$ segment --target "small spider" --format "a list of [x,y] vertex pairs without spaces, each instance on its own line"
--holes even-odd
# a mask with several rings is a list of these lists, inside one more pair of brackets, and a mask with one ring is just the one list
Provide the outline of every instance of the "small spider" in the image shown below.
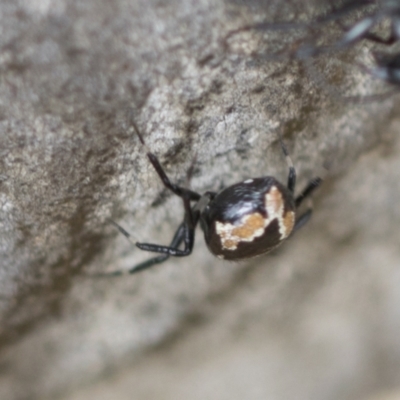
[[[356,23],[350,28],[344,28],[348,30],[336,46],[346,46],[361,40],[366,39],[377,43],[389,45],[393,44],[399,41],[400,37],[400,0],[384,0],[380,1],[362,0],[353,0],[346,4],[351,4],[355,6],[360,6],[372,4],[378,5],[378,8],[372,13]],[[390,25],[390,34],[386,39],[372,32],[372,29],[385,18],[389,19]]]
[[[346,4],[352,4],[356,6],[375,4],[378,8],[368,15],[356,23],[350,28],[343,27],[346,31],[342,38],[335,44],[336,48],[346,47],[364,39],[380,44],[390,46],[400,41],[400,0],[383,0],[379,1],[363,0],[353,0]],[[372,52],[375,62],[375,66],[369,69],[361,64],[361,68],[377,78],[393,84],[400,84],[400,54],[388,54]],[[373,28],[385,19],[389,20],[390,32],[386,38],[372,32]]]
[[[244,26],[229,33],[224,40],[227,47],[228,39],[238,33],[249,30],[268,31],[311,30],[311,35],[292,44],[290,48],[275,54],[270,54],[264,57],[278,60],[293,59],[305,60],[336,51],[344,50],[365,39],[383,45],[389,46],[400,42],[400,0],[346,0],[338,7],[333,8],[327,13],[318,16],[307,23],[295,21],[265,22]],[[361,69],[380,79],[393,84],[400,85],[400,68],[399,64],[400,54],[379,54],[373,53],[376,65],[370,68],[360,64]],[[338,24],[344,32],[334,43],[322,45],[313,44],[313,42],[324,36],[322,31],[320,35],[317,31],[330,21]],[[351,26],[347,26],[341,23],[341,19],[355,11],[362,11],[364,8],[369,13]],[[387,20],[389,27],[389,35],[383,37],[373,32],[374,28],[383,20]]]
[[[290,59],[302,59],[317,56],[333,50],[338,50],[364,38],[382,42],[382,39],[368,32],[378,21],[382,16],[381,14],[366,18],[360,21],[350,29],[344,26],[340,23],[340,19],[350,13],[361,9],[377,2],[377,0],[347,0],[338,7],[334,7],[326,13],[321,14],[306,22],[293,20],[272,22],[266,21],[243,26],[229,32],[226,36],[223,41],[224,46],[228,48],[228,43],[230,38],[240,33],[247,31],[268,31],[283,32],[294,31],[298,31],[301,36],[307,35],[301,39],[297,39],[295,43],[292,43],[288,49],[267,55],[263,58],[284,61]],[[349,31],[341,37],[341,39],[330,45],[314,45],[313,42],[324,36],[317,32],[321,28],[325,29],[325,25],[331,22],[335,22],[339,24],[343,30]],[[398,2],[395,0],[382,0],[387,3]],[[306,35],[307,30],[309,34]]]
[[[169,246],[138,242],[134,243],[139,249],[161,254],[134,266],[126,271],[115,271],[105,275],[120,275],[124,273],[132,274],[163,262],[171,256],[182,257],[190,255],[194,246],[195,228],[199,222],[204,233],[205,241],[211,253],[219,258],[233,261],[245,259],[265,254],[277,247],[284,241],[296,230],[309,220],[313,209],[309,208],[298,217],[296,213],[303,200],[309,196],[323,181],[317,177],[311,180],[302,192],[296,198],[294,194],[296,179],[296,172],[283,142],[280,138],[282,149],[289,167],[287,187],[271,176],[260,177],[246,180],[228,187],[217,193],[208,191],[202,195],[189,189],[178,186],[170,181],[156,156],[147,150],[147,156],[165,187],[182,199],[184,210],[184,219],[177,229]],[[115,222],[111,221],[123,235],[130,239],[130,234]],[[135,125],[133,126],[143,146],[146,146],[142,136]],[[178,248],[183,244],[183,249]]]
[[[329,46],[315,47],[311,55],[315,55],[348,46],[363,39],[370,40],[379,43],[389,45],[393,44],[399,41],[400,37],[400,0],[349,0],[344,2],[338,7],[332,8],[328,13],[319,15],[307,23],[295,21],[263,22],[256,24],[244,26],[229,33],[227,38],[240,32],[248,30],[289,30],[305,28],[316,29],[322,27],[327,23],[333,21],[337,22],[346,33],[335,43]],[[373,10],[365,17],[358,21],[352,27],[346,27],[340,23],[340,19],[345,16],[354,11],[359,11],[366,7],[373,6]],[[390,23],[390,37],[384,38],[372,32],[373,28],[386,17]],[[314,36],[316,32],[312,31]]]

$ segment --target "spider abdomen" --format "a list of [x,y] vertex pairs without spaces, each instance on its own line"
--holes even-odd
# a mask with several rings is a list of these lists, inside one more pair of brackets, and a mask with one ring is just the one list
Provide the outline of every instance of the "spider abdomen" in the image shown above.
[[237,260],[254,257],[268,252],[284,241],[291,233],[295,223],[295,204],[292,193],[283,185],[273,177],[264,177],[247,180],[231,186],[217,194],[203,211],[201,217],[201,225],[203,229],[206,242],[211,252],[218,257],[229,260]]

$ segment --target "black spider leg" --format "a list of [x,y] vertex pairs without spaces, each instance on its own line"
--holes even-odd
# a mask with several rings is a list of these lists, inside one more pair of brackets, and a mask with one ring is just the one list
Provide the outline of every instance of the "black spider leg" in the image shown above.
[[[173,193],[182,198],[185,212],[184,221],[182,225],[182,238],[184,245],[184,249],[180,250],[177,246],[164,246],[148,243],[141,243],[137,242],[136,246],[142,250],[159,253],[180,257],[189,255],[192,251],[194,243],[194,237],[195,229],[200,217],[200,212],[192,210],[190,203],[190,201],[197,201],[201,198],[200,194],[172,183],[169,179],[162,167],[157,157],[148,150],[147,156],[166,188],[172,191]],[[134,128],[142,144],[146,147],[145,143],[136,125],[133,123]]]
[[287,183],[287,187],[292,194],[294,194],[296,183],[296,171],[293,164],[292,160],[280,134],[278,132],[279,139],[283,154],[284,154],[287,165],[288,163],[289,171]]
[[[154,265],[159,264],[167,260],[170,256],[167,254],[162,254],[162,255],[155,257],[135,265],[128,270],[119,270],[106,273],[98,274],[103,277],[115,276],[119,276],[127,274],[133,274],[151,267]],[[175,233],[173,238],[170,244],[170,247],[176,248],[180,246],[183,240],[184,236],[184,222],[182,222]],[[119,231],[121,233],[130,240],[131,235],[123,228],[115,222],[111,220],[111,222]]]
[[392,25],[390,36],[386,37],[388,38],[383,38],[371,32],[367,32],[364,37],[366,39],[372,41],[376,43],[385,45],[389,45],[389,46],[397,42],[399,39],[398,35],[394,27]]
[[192,251],[194,243],[195,233],[195,229],[199,220],[200,212],[198,211],[193,211],[190,206],[190,200],[186,197],[182,197],[184,204],[185,209],[185,213],[184,222],[181,224],[182,228],[181,239],[179,243],[184,243],[184,249],[180,250],[177,246],[164,246],[155,244],[147,243],[141,243],[137,242],[136,245],[139,249],[147,251],[165,254],[168,256],[182,257],[190,255]]
[[[147,151],[146,155],[156,171],[163,183],[165,187],[172,191],[173,193],[182,198],[187,197],[191,201],[198,201],[201,196],[197,193],[189,189],[183,188],[177,185],[172,183],[167,176],[158,159],[154,154],[149,151]],[[132,124],[143,146],[147,148],[142,136],[134,123]]]
[[[288,177],[287,186],[293,196],[294,194],[296,183],[296,171],[293,164],[292,160],[280,134],[278,133],[279,138],[282,150],[284,154],[287,163],[289,167],[289,172]],[[311,195],[311,193],[321,184],[322,180],[319,176],[310,181],[306,187],[295,199],[295,203],[296,209],[300,206],[304,199]],[[312,212],[312,207],[309,207],[304,213],[297,218],[294,227],[293,232],[301,227],[311,218]]]
[[[323,180],[319,177],[314,177],[316,178],[311,179],[305,188],[295,199],[295,203],[296,209],[299,208],[303,201],[305,199],[311,195],[313,191],[319,187]],[[295,226],[294,227],[293,232],[297,230],[307,223],[311,217],[313,211],[311,206],[302,214],[296,218]]]

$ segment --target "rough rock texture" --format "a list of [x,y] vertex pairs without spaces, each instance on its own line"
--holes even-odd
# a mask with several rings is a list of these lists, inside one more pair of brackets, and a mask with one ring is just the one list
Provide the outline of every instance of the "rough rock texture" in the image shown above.
[[[293,61],[288,53],[310,32],[298,30],[243,31],[224,40],[229,32],[255,21],[308,20],[324,8],[311,2],[172,0],[85,0],[24,1],[4,0],[0,4],[0,316],[0,399],[5,400],[42,399],[255,399],[388,399],[400,397],[400,310],[400,189],[398,181],[400,145],[399,97],[376,94],[393,90],[360,70],[354,63],[371,61],[367,43],[313,60]],[[274,254],[234,265],[214,258],[208,253],[199,230],[192,257],[172,260],[137,276],[103,279],[92,275],[131,266],[147,258],[106,222],[110,216],[120,222],[137,240],[167,244],[182,218],[182,203],[163,188],[132,128],[132,120],[139,126],[149,148],[157,154],[172,179],[186,185],[186,170],[195,165],[190,185],[196,191],[216,190],[237,181],[268,174],[286,180],[287,168],[276,139],[281,131],[297,168],[299,189],[314,175],[326,174],[326,181],[315,197],[315,213],[312,222]],[[339,29],[329,23],[321,32],[321,40],[333,40]]]

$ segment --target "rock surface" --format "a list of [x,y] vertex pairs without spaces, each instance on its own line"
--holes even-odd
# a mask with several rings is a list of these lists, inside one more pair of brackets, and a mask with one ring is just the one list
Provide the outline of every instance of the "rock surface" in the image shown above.
[[[400,134],[399,96],[376,95],[394,90],[359,70],[355,62],[368,62],[368,43],[312,60],[292,61],[288,50],[309,32],[293,30],[242,31],[224,40],[234,29],[259,21],[306,20],[322,11],[311,2],[172,0],[168,1],[44,0],[25,2],[6,0],[0,3],[0,250],[1,327],[0,336],[0,399],[5,400],[40,399],[217,399],[348,399],[389,398],[400,381],[400,207]],[[299,190],[315,175],[325,174],[325,183],[315,196],[315,211],[312,221],[272,255],[233,264],[214,259],[207,250],[199,229],[193,254],[130,277],[99,279],[94,273],[128,268],[147,257],[116,232],[106,219],[115,218],[136,240],[167,244],[183,217],[182,203],[162,186],[132,128],[132,120],[139,126],[149,149],[158,155],[170,178],[186,186],[188,168],[194,166],[190,187],[199,192],[214,190],[251,177],[273,174],[286,182],[287,168],[279,147],[278,132],[282,133],[297,169]],[[327,25],[322,38],[328,41],[337,36],[337,27]]]

